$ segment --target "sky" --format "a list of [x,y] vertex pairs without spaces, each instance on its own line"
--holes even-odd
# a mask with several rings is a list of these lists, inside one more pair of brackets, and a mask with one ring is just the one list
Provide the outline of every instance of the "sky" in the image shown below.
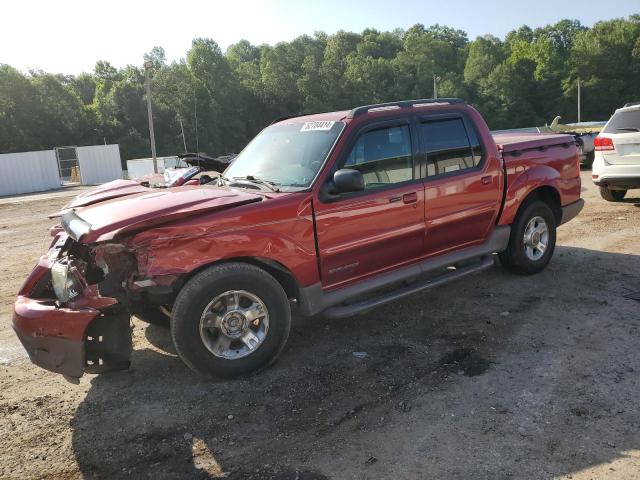
[[0,61],[23,71],[38,69],[54,73],[74,74],[92,70],[97,60],[107,60],[117,67],[133,64],[142,65],[143,54],[155,46],[163,46],[169,61],[184,58],[193,38],[205,37],[214,39],[223,50],[240,39],[246,39],[255,44],[289,41],[298,36],[320,30],[331,34],[341,29],[358,32],[370,27],[382,30],[405,29],[417,23],[428,26],[437,23],[466,31],[470,39],[489,33],[502,38],[511,30],[525,24],[533,28],[556,22],[564,18],[578,19],[584,25],[591,26],[594,22],[640,13],[640,0],[527,0],[460,0],[435,2],[426,0],[324,0],[320,1],[266,0],[228,0],[222,1],[168,0],[110,0],[98,2],[91,0],[5,0],[1,8],[0,37]]

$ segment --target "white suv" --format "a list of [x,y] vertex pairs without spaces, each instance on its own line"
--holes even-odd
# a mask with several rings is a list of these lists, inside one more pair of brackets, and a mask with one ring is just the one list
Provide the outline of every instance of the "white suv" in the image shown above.
[[618,108],[599,134],[594,140],[595,156],[592,168],[592,178],[594,182],[600,189],[601,196],[607,201],[621,201],[629,189],[640,188],[640,102],[626,104],[623,108]]

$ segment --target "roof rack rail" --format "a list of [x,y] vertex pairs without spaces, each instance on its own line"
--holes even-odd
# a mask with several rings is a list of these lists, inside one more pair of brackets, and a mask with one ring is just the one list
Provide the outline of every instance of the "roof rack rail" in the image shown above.
[[637,102],[629,102],[624,104],[623,108],[627,107],[640,105],[640,101],[635,101]]
[[361,106],[352,109],[347,116],[347,118],[353,118],[373,110],[399,109],[413,107],[417,105],[449,103],[450,104],[458,104],[465,103],[464,100],[457,98],[439,98],[435,99],[431,98],[432,99],[423,99],[407,100],[383,103]]

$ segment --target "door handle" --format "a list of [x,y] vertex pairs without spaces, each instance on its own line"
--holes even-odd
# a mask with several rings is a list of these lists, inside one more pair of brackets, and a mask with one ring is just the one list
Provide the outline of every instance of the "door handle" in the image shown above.
[[492,181],[493,176],[485,176],[481,178],[481,183],[484,185],[489,185]]
[[402,199],[405,204],[413,203],[417,202],[417,193],[413,192],[412,193],[408,193],[403,195]]

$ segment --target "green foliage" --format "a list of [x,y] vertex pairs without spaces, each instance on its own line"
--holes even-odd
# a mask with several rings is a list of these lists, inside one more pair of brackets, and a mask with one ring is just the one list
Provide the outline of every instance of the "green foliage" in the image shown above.
[[467,58],[464,69],[464,79],[467,83],[478,86],[483,84],[493,70],[501,63],[505,60],[504,44],[498,38],[488,35],[478,38],[470,44]]
[[[564,122],[576,121],[576,79],[581,78],[583,120],[604,120],[620,105],[640,98],[640,14],[599,23],[588,29],[575,20],[565,20],[533,30],[525,25],[509,33],[503,41],[488,34],[470,42],[465,32],[444,26],[417,24],[407,30],[384,32],[369,28],[360,33],[340,31],[330,36],[321,31],[272,46],[240,41],[223,52],[213,39],[195,39],[185,59],[168,64],[163,47],[155,47],[143,57],[151,64],[150,77],[158,155],[172,155],[183,150],[181,122],[188,150],[218,154],[239,151],[253,135],[276,117],[351,108],[357,105],[401,99],[432,97],[434,76],[438,79],[438,96],[458,96],[479,107],[492,129],[540,125],[561,114]],[[99,61],[92,72],[69,77],[41,72],[22,73],[7,65],[0,65],[0,152],[33,150],[65,145],[120,143],[123,159],[148,156],[150,152],[143,66],[128,66],[119,69],[104,61]]]

